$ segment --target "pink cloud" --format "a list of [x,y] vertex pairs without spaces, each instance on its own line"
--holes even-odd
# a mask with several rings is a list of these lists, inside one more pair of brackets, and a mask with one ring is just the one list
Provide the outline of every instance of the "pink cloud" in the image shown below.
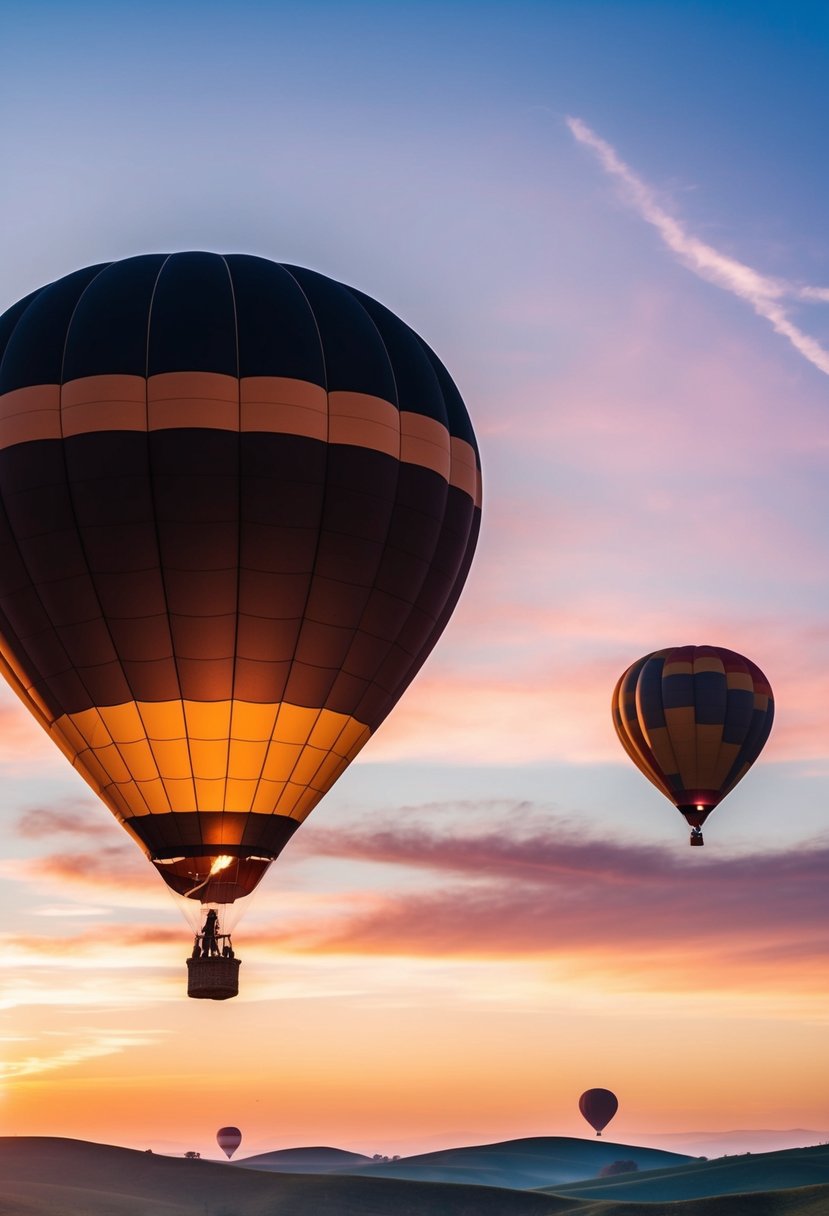
[[553,827],[451,834],[391,826],[371,832],[330,832],[315,839],[318,850],[337,857],[402,866],[443,878],[442,890],[405,890],[379,898],[373,908],[362,909],[343,926],[331,925],[314,948],[324,951],[504,959],[545,959],[567,968],[594,969],[629,977],[632,988],[661,982],[670,988],[739,987],[750,974],[756,983],[774,987],[789,974],[815,974],[825,956],[829,893],[825,880],[829,843],[816,841],[810,847],[738,858],[712,859],[581,838],[561,824]]
[[43,807],[38,806],[26,808],[19,816],[16,827],[17,834],[22,838],[34,840],[47,839],[59,834],[64,835],[86,837],[100,841],[102,834],[106,835],[106,811],[101,805],[96,806],[94,800],[62,799],[57,806]]

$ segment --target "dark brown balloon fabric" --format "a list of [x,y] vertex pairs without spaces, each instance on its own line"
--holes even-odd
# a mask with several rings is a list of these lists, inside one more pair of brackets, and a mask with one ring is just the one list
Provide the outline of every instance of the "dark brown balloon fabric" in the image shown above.
[[[315,272],[254,257],[196,252],[135,257],[78,271],[33,293],[0,316],[0,655],[6,676],[25,703],[178,892],[225,903],[249,891],[303,820],[388,714],[432,649],[457,601],[473,556],[480,519],[480,466],[475,438],[461,397],[439,359],[411,329],[375,300]],[[216,858],[234,859],[215,873]]]

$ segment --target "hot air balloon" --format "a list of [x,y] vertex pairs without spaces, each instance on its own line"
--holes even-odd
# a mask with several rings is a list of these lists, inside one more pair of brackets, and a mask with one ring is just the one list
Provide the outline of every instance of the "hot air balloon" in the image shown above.
[[594,1128],[597,1136],[601,1136],[601,1132],[614,1116],[618,1109],[618,1100],[613,1092],[603,1088],[593,1088],[584,1092],[579,1099],[579,1110],[588,1123]]
[[676,806],[691,826],[690,844],[703,845],[702,825],[709,814],[747,772],[760,753],[770,733],[774,711],[773,695],[767,678],[752,661],[728,649],[711,646],[688,646],[655,651],[630,666],[616,684],[612,704],[614,725],[624,749],[647,778]]
[[229,1160],[241,1143],[242,1137],[241,1131],[238,1128],[231,1126],[219,1128],[216,1138],[218,1144]]
[[153,863],[167,885],[199,914],[188,983],[189,995],[223,1000],[238,991],[238,963],[227,929],[229,910],[250,894],[296,830],[384,720],[428,656],[452,613],[472,560],[480,521],[481,479],[476,442],[463,401],[440,360],[413,331],[376,300],[318,273],[249,256],[192,252],[140,256],[81,269],[30,294],[0,317],[0,669],[22,701]]

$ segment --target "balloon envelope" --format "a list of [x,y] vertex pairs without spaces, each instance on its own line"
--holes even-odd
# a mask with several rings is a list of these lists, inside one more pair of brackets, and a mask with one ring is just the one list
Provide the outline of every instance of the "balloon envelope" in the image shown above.
[[235,1127],[230,1126],[219,1129],[216,1139],[219,1146],[229,1160],[240,1144],[242,1139],[241,1131]]
[[593,1088],[584,1092],[579,1099],[579,1110],[583,1116],[599,1135],[604,1128],[614,1116],[618,1109],[618,1100],[613,1092],[602,1088]]
[[229,903],[251,892],[297,828],[375,731],[419,670],[450,617],[472,561],[480,518],[480,469],[475,439],[462,399],[441,362],[417,335],[377,301],[319,274],[245,255],[183,254],[142,256],[80,270],[31,294],[0,317],[0,667],[19,697],[177,892],[200,903]]
[[617,683],[612,700],[613,719],[617,734],[628,755],[650,781],[677,807],[693,827],[700,827],[713,808],[728,794],[756,760],[770,734],[775,707],[769,682],[760,669],[750,660],[733,651],[713,646],[687,646],[656,651],[643,657],[626,670]]

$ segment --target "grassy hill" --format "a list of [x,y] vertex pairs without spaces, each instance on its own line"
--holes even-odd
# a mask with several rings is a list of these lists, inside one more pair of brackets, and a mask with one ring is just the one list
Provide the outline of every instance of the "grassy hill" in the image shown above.
[[[822,1145],[810,1148],[785,1150],[779,1152],[719,1158],[708,1162],[695,1162],[667,1170],[650,1171],[646,1174],[631,1173],[614,1177],[545,1188],[548,1192],[585,1199],[650,1204],[717,1196],[758,1193],[805,1187],[829,1186],[829,1146]],[[824,1212],[829,1216],[829,1203]]]
[[772,1192],[733,1195],[655,1205],[650,1203],[589,1203],[573,1211],[573,1216],[827,1216],[829,1212],[829,1187],[819,1186]]
[[654,1149],[623,1146],[599,1138],[533,1137],[492,1144],[449,1149],[387,1162],[368,1161],[361,1164],[336,1167],[339,1174],[402,1179],[414,1181],[448,1182],[525,1189],[556,1189],[558,1185],[578,1180],[594,1179],[603,1167],[621,1158],[635,1160],[640,1170],[653,1170],[685,1164],[691,1160],[687,1156]]
[[[829,1216],[829,1182],[777,1190],[775,1181],[760,1190],[759,1181],[812,1173],[824,1178],[829,1162],[829,1149],[796,1150],[745,1158],[732,1158],[572,1185],[556,1193],[474,1185],[337,1174],[298,1175],[269,1170],[239,1169],[224,1163],[177,1158],[65,1139],[0,1137],[0,1216]],[[730,1193],[667,1201],[635,1192],[657,1185],[663,1188],[722,1185]],[[539,1149],[548,1141],[516,1141],[490,1147],[496,1152],[521,1146]],[[309,1150],[310,1156],[337,1157],[339,1150]],[[621,1147],[629,1158],[635,1149],[613,1145],[615,1157]],[[485,1146],[454,1152],[486,1153]],[[609,1192],[623,1189],[623,1197]]]
[[483,1187],[401,1181],[393,1179],[332,1176],[301,1176],[242,1169],[204,1160],[188,1160],[79,1141],[54,1138],[0,1138],[0,1216],[568,1216],[582,1208],[581,1201],[540,1194]]
[[338,1173],[350,1167],[371,1164],[372,1158],[366,1155],[330,1147],[316,1146],[273,1151],[237,1160],[233,1164],[244,1168],[286,1173]]

